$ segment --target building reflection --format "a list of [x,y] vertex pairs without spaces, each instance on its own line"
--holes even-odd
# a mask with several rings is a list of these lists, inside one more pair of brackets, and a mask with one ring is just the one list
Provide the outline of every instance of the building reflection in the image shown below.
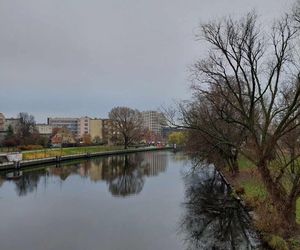
[[15,173],[9,173],[1,176],[0,180],[7,181],[11,181],[15,182],[17,194],[21,196],[37,190],[42,179],[43,188],[47,188],[47,185],[57,177],[62,184],[72,176],[87,179],[93,182],[98,182],[102,181],[107,183],[108,189],[113,196],[124,197],[130,195],[135,195],[141,192],[145,183],[146,178],[152,176],[156,176],[163,172],[165,172],[167,168],[167,155],[163,153],[157,153],[147,152],[145,153],[123,155],[117,155],[108,157],[96,158],[82,161],[66,163],[59,166],[50,166],[45,168],[37,169],[24,173],[16,179],[9,179],[7,175]]
[[202,168],[198,168],[185,176],[186,196],[184,206],[184,213],[180,225],[180,234],[183,235],[187,249],[191,250],[196,249],[233,249],[247,250],[254,249],[261,249],[259,238],[253,229],[251,223],[251,218],[241,205],[231,194],[227,186],[219,174],[212,166],[209,170]]
[[162,153],[157,153],[155,154],[151,152],[146,152],[148,153],[144,153],[143,165],[144,167],[144,174],[147,176],[156,176],[163,172],[165,172],[167,167],[167,155]]

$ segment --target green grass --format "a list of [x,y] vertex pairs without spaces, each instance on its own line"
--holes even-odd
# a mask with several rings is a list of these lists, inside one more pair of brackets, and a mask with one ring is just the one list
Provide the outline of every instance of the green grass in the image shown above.
[[296,208],[296,220],[299,225],[300,223],[300,197],[297,201]]
[[[277,219],[277,213],[272,202],[269,198],[269,194],[262,180],[261,180],[259,172],[256,166],[250,161],[246,157],[240,156],[238,160],[240,170],[240,174],[231,180],[235,188],[240,191],[240,195],[247,205],[254,210],[256,219],[255,219],[254,223],[257,229],[261,232],[264,237],[264,241],[274,250],[287,250],[289,249],[294,250],[300,250],[300,239],[296,232],[288,238],[282,237],[284,234],[281,227],[280,220]],[[300,224],[300,198],[298,198],[296,206],[296,223]],[[288,191],[290,187],[290,178],[283,176],[283,184]],[[274,162],[269,166],[271,171],[278,172],[278,162]]]
[[265,236],[264,239],[272,249],[281,250],[289,250],[288,244],[287,243],[282,237],[275,235],[267,235],[269,236]]
[[104,152],[107,151],[119,150],[123,148],[122,146],[91,146],[87,147],[81,147],[65,148],[59,149],[61,148],[48,149],[32,151],[23,151],[23,159],[25,160],[40,159],[50,157],[61,156],[72,155],[90,153]]
[[[260,180],[260,179],[255,177],[255,174],[254,176],[245,180],[241,180],[239,184],[240,184],[240,186],[244,188],[245,193],[243,196],[246,200],[250,200],[252,201],[256,200],[263,201],[268,197],[268,193],[264,185]],[[247,172],[251,173],[251,170],[255,169],[255,165],[247,159],[245,157],[241,156],[239,159],[239,164],[241,173],[242,172]],[[300,223],[300,197],[297,201],[296,210],[296,221],[299,225]]]
[[238,161],[240,169],[240,170],[247,169],[255,169],[255,165],[245,157],[244,156],[240,156]]
[[268,194],[266,189],[262,183],[256,180],[249,180],[241,182],[241,186],[243,187],[245,191],[245,195],[250,198],[256,198],[260,200],[262,200],[266,199]]

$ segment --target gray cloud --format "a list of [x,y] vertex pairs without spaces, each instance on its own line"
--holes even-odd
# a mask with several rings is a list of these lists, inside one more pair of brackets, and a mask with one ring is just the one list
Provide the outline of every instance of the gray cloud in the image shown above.
[[126,105],[141,109],[154,109],[163,104],[169,104],[173,98],[187,98],[189,94],[187,66],[204,53],[206,48],[194,40],[194,35],[199,23],[228,14],[241,14],[254,8],[258,11],[264,21],[279,15],[289,8],[293,2],[292,0],[280,0],[276,1],[266,0],[164,0],[31,0],[0,0],[0,110],[9,116],[15,115],[20,111],[27,111],[34,114],[40,121],[50,115],[68,115],[72,116],[85,115],[105,117],[108,111],[115,105]]

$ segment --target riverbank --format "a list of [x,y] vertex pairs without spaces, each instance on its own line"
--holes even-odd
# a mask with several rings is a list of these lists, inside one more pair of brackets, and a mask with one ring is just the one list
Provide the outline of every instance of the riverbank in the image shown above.
[[[56,156],[40,158],[40,159],[23,160],[17,163],[13,162],[9,162],[0,164],[0,171],[5,171],[14,169],[18,168],[18,169],[37,165],[53,163],[58,163],[71,160],[89,158],[101,156],[106,156],[122,154],[141,152],[151,151],[164,150],[169,150],[173,148],[171,147],[163,147],[165,148],[157,147],[143,147],[143,148],[121,149],[113,149],[104,151],[100,151],[96,152],[94,148],[90,148],[90,150],[86,150],[84,153],[68,154],[63,155],[61,154],[57,154]],[[71,152],[75,152],[73,151],[68,151]]]
[[[233,177],[229,170],[222,172],[235,191],[238,196],[244,201],[246,206],[251,212],[254,222],[255,227],[261,232],[264,240],[272,249],[279,250],[300,250],[300,239],[297,232],[289,237],[288,238],[284,237],[274,208],[271,201],[268,196],[268,193],[260,176],[255,166],[250,162],[243,158],[239,160],[240,171],[239,175]],[[296,221],[300,226],[300,199],[297,200]]]
[[34,160],[38,159],[54,157],[59,156],[75,155],[80,154],[94,153],[111,151],[118,150],[122,150],[124,146],[113,146],[102,145],[98,146],[93,146],[75,147],[55,148],[47,148],[43,149],[35,150],[22,151],[23,159],[24,160]]

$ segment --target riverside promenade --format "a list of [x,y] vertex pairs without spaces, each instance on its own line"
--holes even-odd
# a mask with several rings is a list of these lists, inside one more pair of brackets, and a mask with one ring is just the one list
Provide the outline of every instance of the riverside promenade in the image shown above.
[[8,170],[19,169],[33,166],[37,165],[53,163],[58,163],[76,159],[83,159],[102,156],[107,156],[123,154],[140,152],[153,151],[163,150],[167,150],[174,149],[171,147],[144,147],[140,148],[127,149],[113,150],[99,152],[85,153],[84,153],[69,155],[50,157],[38,159],[28,160],[23,160],[19,162],[11,162],[1,163],[0,166],[0,171],[4,171]]

